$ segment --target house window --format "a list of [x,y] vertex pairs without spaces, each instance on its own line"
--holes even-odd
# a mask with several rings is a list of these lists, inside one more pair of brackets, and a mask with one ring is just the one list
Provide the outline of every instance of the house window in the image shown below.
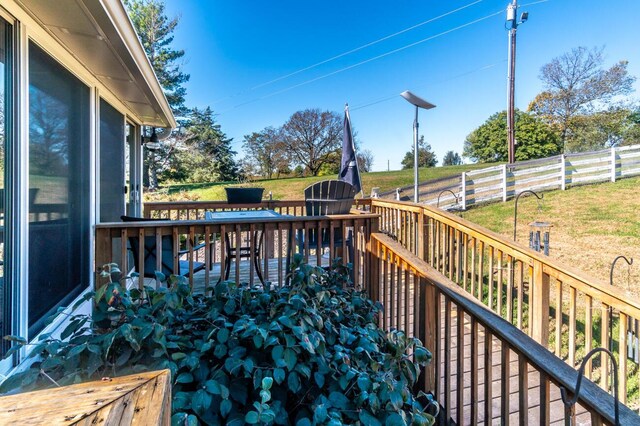
[[[11,106],[11,86],[12,68],[11,64],[12,42],[12,26],[0,18],[0,294],[0,336],[4,336],[12,333],[11,326],[11,306],[12,290],[6,278],[5,271],[6,260],[5,239],[8,229],[8,219],[6,215],[6,201],[9,195],[6,190],[7,175],[6,152],[12,132],[10,131],[12,113]],[[3,341],[0,345],[0,356],[7,348],[7,344]]]
[[90,234],[90,90],[68,71],[31,41],[29,47],[29,250],[28,311],[29,336],[33,336],[42,330],[48,317],[53,314],[58,306],[68,303],[84,288],[89,284]]

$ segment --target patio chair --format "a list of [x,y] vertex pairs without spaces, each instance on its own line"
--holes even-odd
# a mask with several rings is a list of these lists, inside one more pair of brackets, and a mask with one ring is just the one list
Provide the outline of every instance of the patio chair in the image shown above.
[[[179,271],[174,271],[174,249],[173,236],[166,235],[162,236],[161,271],[165,276],[174,275],[189,277],[189,260],[179,260]],[[155,272],[157,271],[157,261],[156,236],[146,236],[144,240],[144,277],[152,278],[156,278]],[[129,237],[129,244],[133,257],[134,267],[136,271],[140,271],[139,258],[140,249],[138,237]],[[152,219],[127,216],[121,216],[122,222],[137,222],[164,221],[170,219]],[[205,268],[205,263],[193,261],[193,272],[195,273]],[[190,250],[179,250],[177,253],[178,258],[188,253]],[[194,251],[204,247],[204,243],[193,247]]]
[[[231,268],[231,260],[236,260],[239,255],[240,259],[253,257],[256,274],[261,283],[265,283],[263,276],[259,258],[262,248],[264,236],[263,231],[254,231],[253,240],[259,242],[254,248],[253,254],[250,246],[238,246],[233,245],[229,236],[229,232],[225,232],[224,236],[225,240],[226,254],[224,268],[224,279],[228,281]],[[214,213],[206,210],[205,215],[205,220],[215,220]],[[222,271],[218,281],[219,283],[222,279]]]
[[[354,198],[357,192],[355,188],[350,184],[342,181],[334,180],[328,180],[315,183],[306,188],[304,192],[305,196],[305,210],[307,216],[318,216],[344,214],[348,214],[353,204]],[[308,245],[309,249],[320,249],[329,248],[331,244],[331,238],[330,229],[321,229],[321,235],[319,239],[317,236],[317,229],[312,229],[308,230],[308,236],[309,240]],[[349,256],[349,260],[353,260],[352,230],[349,230],[346,236],[345,241]],[[343,242],[343,233],[342,229],[334,229],[334,247],[341,247]],[[299,230],[298,237],[299,252],[303,252],[305,245],[303,232]]]

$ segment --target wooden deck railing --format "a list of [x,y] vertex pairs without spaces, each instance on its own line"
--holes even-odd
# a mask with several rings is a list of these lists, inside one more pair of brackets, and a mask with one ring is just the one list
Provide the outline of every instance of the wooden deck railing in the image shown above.
[[[181,261],[184,269],[189,271],[189,281],[192,287],[202,290],[217,282],[224,273],[227,260],[231,269],[229,279],[253,284],[258,282],[258,271],[255,267],[256,261],[260,266],[260,270],[265,280],[280,284],[285,283],[288,263],[295,253],[301,253],[307,262],[320,266],[327,266],[337,257],[345,258],[354,265],[356,285],[361,285],[368,279],[366,246],[371,232],[377,230],[378,216],[373,214],[349,214],[326,216],[283,216],[273,220],[255,219],[229,220],[231,219],[162,221],[118,223],[104,223],[96,226],[96,268],[111,262],[118,263],[123,271],[130,271],[134,265],[130,244],[132,239],[137,240],[137,247],[144,247],[145,239],[155,238],[155,253],[162,253],[164,245],[170,244],[172,269],[177,272]],[[310,247],[310,239],[306,238],[312,231],[319,235],[325,235],[328,243],[325,252]],[[226,234],[232,246],[249,247],[250,258],[241,259],[239,250],[235,252],[235,257],[228,260]],[[144,276],[144,250],[140,250],[138,262],[140,276]],[[155,270],[162,271],[162,256],[157,256]],[[196,273],[197,262],[205,263],[201,272]],[[185,209],[193,215],[201,208],[197,207]]]
[[[373,233],[370,244],[372,277],[379,277],[371,282],[368,290],[372,297],[382,302],[385,309],[380,321],[382,326],[403,329],[409,334],[420,338],[433,353],[433,360],[421,377],[420,384],[423,391],[432,391],[444,409],[446,419],[454,419],[457,424],[538,424],[545,425],[573,418],[573,423],[614,424],[614,399],[590,381],[584,381],[578,399],[579,406],[572,410],[566,410],[559,397],[559,388],[564,387],[570,394],[574,393],[578,373],[551,353],[508,322],[492,312],[478,300],[469,297],[469,293],[433,268],[426,262],[386,235]],[[637,424],[640,419],[632,410],[620,405],[620,424]]]
[[113,378],[105,378],[101,381],[84,383],[57,388],[7,396],[0,398],[0,424],[7,425],[146,425],[170,426],[171,422],[171,380],[169,370],[165,370]]
[[[466,293],[549,349],[574,368],[593,347],[604,347],[618,354],[620,399],[626,403],[628,379],[637,375],[638,365],[627,360],[627,340],[639,338],[628,329],[628,322],[640,319],[640,302],[620,290],[585,275],[552,259],[452,214],[428,206],[382,200],[372,200],[370,212],[381,214],[380,231],[396,239],[401,246],[459,285]],[[606,390],[611,387],[609,364],[602,359],[602,354],[586,367],[586,375]],[[610,310],[616,313],[611,324],[608,314]],[[613,344],[608,341],[611,333]]]

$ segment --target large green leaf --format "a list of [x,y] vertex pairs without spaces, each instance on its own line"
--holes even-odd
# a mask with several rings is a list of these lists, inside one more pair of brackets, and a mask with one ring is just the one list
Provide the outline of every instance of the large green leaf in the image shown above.
[[212,400],[212,396],[203,389],[198,389],[193,396],[191,404],[192,408],[197,414],[201,415],[206,412],[209,408],[211,404]]
[[361,409],[359,413],[359,419],[361,422],[363,426],[382,426],[381,422],[373,415],[367,410],[365,409]]

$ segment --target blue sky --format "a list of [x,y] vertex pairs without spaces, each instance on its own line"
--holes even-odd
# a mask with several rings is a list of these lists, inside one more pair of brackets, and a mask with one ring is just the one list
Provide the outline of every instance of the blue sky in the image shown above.
[[[346,101],[350,104],[352,123],[363,146],[375,154],[374,170],[399,169],[401,160],[412,144],[413,107],[398,95],[407,89],[435,104],[438,108],[420,113],[420,130],[441,160],[448,149],[461,153],[465,137],[492,114],[506,108],[507,33],[504,27],[506,0],[423,0],[381,1],[219,0],[167,0],[167,14],[182,16],[175,35],[174,47],[187,50],[182,68],[192,76],[187,88],[188,106],[212,107],[224,132],[234,139],[233,146],[241,158],[243,136],[268,126],[280,126],[296,111],[313,107],[342,113]],[[605,46],[606,66],[623,59],[628,60],[630,74],[640,77],[640,31],[638,23],[640,0],[550,0],[542,2],[520,0],[521,11],[529,11],[529,21],[518,28],[516,87],[516,107],[523,109],[543,88],[538,76],[541,65],[577,46]],[[460,10],[356,52],[269,84],[264,84],[407,28],[456,10]],[[426,41],[363,64],[357,64],[422,40]],[[639,96],[640,84],[637,80],[635,97]]]

